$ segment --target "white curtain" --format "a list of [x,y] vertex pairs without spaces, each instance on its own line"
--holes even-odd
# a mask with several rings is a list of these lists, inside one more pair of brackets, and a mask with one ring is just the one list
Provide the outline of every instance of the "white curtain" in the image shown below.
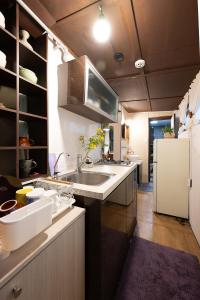
[[184,97],[182,101],[179,106],[179,113],[180,123],[185,124],[186,118],[186,114],[188,103],[188,99],[189,95],[188,92],[187,92]]
[[189,109],[194,115],[200,104],[200,73],[198,73],[195,78],[190,87],[189,94]]
[[[193,104],[193,108],[195,104],[194,113],[194,125],[199,123],[200,121],[200,71],[196,76],[195,82],[196,82],[195,90],[194,95],[193,93],[195,99],[195,103]],[[194,100],[193,101],[194,103]]]

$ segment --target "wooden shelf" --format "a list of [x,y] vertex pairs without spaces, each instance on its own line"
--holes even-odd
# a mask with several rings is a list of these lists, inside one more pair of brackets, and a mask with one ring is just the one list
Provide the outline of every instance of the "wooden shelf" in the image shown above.
[[1,135],[0,142],[0,147],[15,147],[16,145],[16,113],[14,110],[8,109],[4,108],[6,109],[0,109],[0,137]]
[[[48,130],[47,111],[47,36],[43,29],[16,1],[12,1],[12,6],[7,7],[6,2],[1,4],[1,10],[6,19],[6,29],[0,26],[0,38],[1,44],[0,49],[5,53],[7,60],[6,68],[0,67],[0,86],[5,86],[1,91],[0,100],[6,107],[0,109],[0,174],[11,175],[19,178],[20,171],[19,166],[19,160],[32,159],[37,162],[37,167],[32,171],[40,174],[47,174],[48,164],[48,140],[47,136]],[[19,66],[32,70],[38,78],[38,83],[35,84],[19,75]],[[34,50],[30,49],[19,40],[18,33],[22,28],[30,33],[29,41]],[[34,146],[26,147],[19,146],[19,137],[26,136],[33,140]],[[30,174],[30,178],[36,177],[37,175]]]
[[19,43],[19,65],[32,71],[35,73],[38,79],[38,81],[37,85],[41,86],[46,88],[47,80],[46,76],[47,78],[46,72],[47,64],[46,60],[41,58],[41,56],[35,54],[33,51],[26,47],[21,43]]
[[0,32],[0,36],[1,44],[0,49],[6,56],[6,62],[7,60],[6,68],[12,71],[16,71],[16,39],[14,39],[12,35],[8,34],[7,31],[1,29]]
[[0,39],[2,35],[2,32],[5,32],[3,33],[8,35],[15,40],[16,40],[16,37],[9,31],[5,28],[3,28],[0,24]]
[[0,169],[1,175],[7,175],[16,176],[16,149],[2,149],[0,152]]
[[46,63],[47,63],[47,60],[35,51],[30,49],[31,48],[29,48],[24,44],[20,41],[19,40],[20,52],[22,53],[28,57],[34,60],[35,61],[40,62],[38,61],[42,61]]
[[21,120],[21,116],[23,120],[28,120],[36,118],[36,119],[47,120],[47,117],[42,116],[28,113],[19,111],[19,117]]
[[[37,162],[37,167],[32,170],[32,174],[29,175],[29,178],[33,178],[31,177],[36,176],[47,174],[47,158],[48,150],[46,146],[45,148],[41,149],[42,148],[35,149],[37,148],[31,149],[20,149],[20,152],[23,152],[24,150],[24,156],[26,151],[28,152],[28,156],[32,159]],[[33,175],[34,173],[39,173],[34,175]]]
[[11,113],[15,113],[16,115],[16,110],[5,107],[6,108],[0,107],[0,111],[10,112]]
[[[4,72],[11,75],[16,77],[17,76],[16,73],[6,68],[4,68],[0,66],[0,71],[3,72]],[[3,73],[2,72],[2,74],[3,74]]]
[[16,146],[8,147],[4,147],[0,146],[0,151],[9,150],[15,150],[18,148]]
[[48,89],[38,84],[35,84],[21,76],[19,76],[20,79],[30,84],[30,88],[31,86],[34,87],[38,88],[44,91],[48,91],[46,90]]
[[21,150],[27,150],[42,149],[48,149],[48,146],[31,146],[27,147],[29,146],[25,147],[19,146],[18,148]]
[[[3,85],[11,87],[16,88],[16,73],[13,72],[5,68],[0,67],[0,85]],[[1,100],[0,102],[2,102]]]
[[40,174],[42,173],[38,173],[36,174],[31,174],[29,177],[25,178],[19,178],[21,182],[25,182],[31,180],[43,177],[45,178],[50,175],[46,173],[44,173]]

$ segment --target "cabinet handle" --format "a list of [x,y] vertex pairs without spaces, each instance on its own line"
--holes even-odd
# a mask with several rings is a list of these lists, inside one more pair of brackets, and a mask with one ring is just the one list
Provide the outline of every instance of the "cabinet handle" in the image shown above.
[[12,291],[14,298],[16,298],[20,296],[22,292],[22,288],[18,287],[14,287]]

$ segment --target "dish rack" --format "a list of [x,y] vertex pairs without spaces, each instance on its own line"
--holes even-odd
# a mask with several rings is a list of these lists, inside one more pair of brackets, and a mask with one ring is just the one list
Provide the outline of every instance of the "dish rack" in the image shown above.
[[13,251],[19,248],[27,242],[46,228],[52,224],[52,202],[48,199],[41,199],[19,209],[1,218],[0,219],[0,243],[1,251],[8,252],[8,254]]

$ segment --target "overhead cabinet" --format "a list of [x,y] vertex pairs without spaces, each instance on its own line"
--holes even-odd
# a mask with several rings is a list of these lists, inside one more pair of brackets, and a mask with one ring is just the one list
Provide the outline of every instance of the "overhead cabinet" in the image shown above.
[[117,122],[118,102],[118,96],[115,92],[98,72],[87,57],[88,56],[83,56],[79,58],[63,64],[58,67],[58,81],[59,85],[58,92],[59,106],[85,117],[98,122]]

